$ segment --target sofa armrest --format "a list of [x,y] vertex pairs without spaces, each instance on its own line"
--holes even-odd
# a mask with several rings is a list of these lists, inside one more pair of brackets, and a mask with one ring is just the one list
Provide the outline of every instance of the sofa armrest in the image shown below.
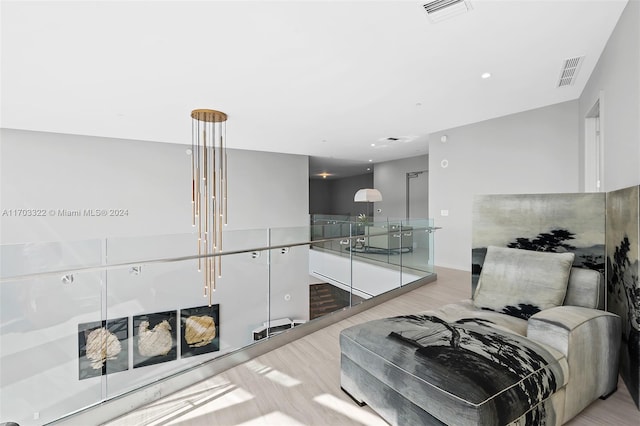
[[621,321],[619,316],[601,310],[572,306],[560,306],[544,310],[534,315],[528,320],[527,335],[530,339],[546,344],[560,351],[566,356],[569,369],[569,379],[566,389],[566,397],[563,423],[572,418],[594,400],[613,392],[617,385],[620,343],[621,337]]

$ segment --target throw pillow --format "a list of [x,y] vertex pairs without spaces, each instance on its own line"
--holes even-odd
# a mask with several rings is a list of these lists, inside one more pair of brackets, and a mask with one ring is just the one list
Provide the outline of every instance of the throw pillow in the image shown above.
[[490,246],[487,252],[474,297],[474,303],[476,307],[500,312],[525,319],[542,310],[562,305],[566,294],[569,276],[574,258],[574,253],[551,253]]

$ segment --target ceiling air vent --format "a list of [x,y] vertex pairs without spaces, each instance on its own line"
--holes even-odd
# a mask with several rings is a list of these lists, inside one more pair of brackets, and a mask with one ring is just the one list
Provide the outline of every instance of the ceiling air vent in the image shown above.
[[433,22],[438,22],[466,12],[472,9],[470,2],[467,0],[434,0],[423,5],[424,8],[429,18]]
[[558,87],[561,87],[573,85],[575,81],[583,61],[584,55],[583,56],[565,59],[562,67],[558,84]]

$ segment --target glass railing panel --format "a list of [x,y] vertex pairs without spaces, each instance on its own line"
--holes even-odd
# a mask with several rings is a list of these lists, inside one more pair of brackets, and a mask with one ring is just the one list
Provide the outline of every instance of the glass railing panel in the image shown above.
[[110,238],[106,240],[106,265],[115,265],[124,263],[137,262],[148,260],[158,260],[192,256],[197,255],[197,238],[196,234],[187,233],[183,234],[172,234],[134,237],[118,238]]
[[356,259],[366,259],[378,263],[388,263],[390,257],[395,254],[394,246],[390,244],[390,238],[389,234],[388,223],[383,221],[377,222],[355,222],[355,227],[358,237],[355,242],[352,249]]
[[209,304],[209,298],[204,296],[205,290],[203,274],[198,272],[197,260],[156,264],[141,265],[139,272],[128,270],[110,270],[108,276],[109,290],[108,318],[128,318],[130,333],[131,366],[125,371],[107,378],[108,397],[112,397],[145,385],[253,343],[253,330],[267,320],[267,288],[268,272],[265,256],[243,253],[222,257],[222,276],[218,279]]
[[[272,251],[271,285],[272,289],[272,320],[279,320],[284,313],[293,311],[304,312],[304,315],[297,314],[301,320],[313,319],[360,302],[373,296],[366,290],[354,290],[352,284],[352,260],[355,255],[354,250],[356,243],[364,241],[364,223],[342,222],[333,219],[331,223],[321,224],[322,232],[315,232],[315,235],[321,235],[326,241],[318,240],[313,244],[314,249],[310,255],[307,244],[301,251],[294,247]],[[289,228],[271,229],[271,245],[279,245],[304,241],[305,230]],[[304,276],[299,274],[294,277],[292,272],[297,270],[299,262],[312,266],[306,273],[312,277],[311,281],[305,280]],[[289,302],[293,300],[291,293],[292,289],[302,295],[306,301],[299,300],[297,304],[287,303],[284,307],[280,306],[283,298]],[[318,253],[318,248],[322,248],[322,253]]]
[[[291,227],[271,228],[269,231],[269,246],[277,246],[291,244],[300,244],[310,242],[310,230],[308,226],[300,226],[298,227]],[[334,225],[326,225],[330,227]]]
[[[279,320],[289,321],[291,327],[378,295],[433,272],[433,245],[432,222],[428,220],[364,223],[351,220],[305,227],[231,231],[224,232],[224,252],[235,252],[221,256],[221,274],[211,300],[204,297],[204,276],[198,269],[198,259],[183,259],[197,254],[196,234],[186,234],[114,239],[88,242],[1,246],[2,274],[0,322],[0,403],[3,411],[0,422],[14,421],[22,425],[47,423],[72,412],[139,388],[225,354],[245,347],[283,330]],[[106,347],[104,361],[88,341],[98,337],[102,338],[100,348]],[[383,253],[366,252],[370,246],[384,249]],[[386,242],[381,248],[372,238],[383,237]],[[316,236],[335,240],[320,242]],[[327,289],[332,299],[326,302]]]
[[317,215],[312,215],[311,224],[311,233],[313,241],[322,240],[331,240],[320,243],[313,244],[313,248],[331,250],[336,254],[350,256],[348,247],[338,237],[349,237],[351,232],[357,232],[353,229],[355,217],[347,215]]
[[[3,280],[0,284],[0,298],[2,302],[0,331],[0,422],[14,422],[23,426],[46,424],[74,411],[82,409],[100,402],[104,396],[103,372],[109,372],[125,358],[125,354],[114,345],[111,354],[119,359],[106,366],[101,355],[100,330],[104,325],[102,311],[102,272],[86,272],[72,274],[40,276],[29,279]],[[82,262],[93,262],[85,255]]]
[[222,275],[213,296],[213,302],[219,305],[221,316],[221,353],[236,350],[260,340],[264,325],[268,322],[269,314],[268,296],[269,292],[269,250],[261,250],[222,256]]
[[256,248],[263,248],[269,246],[269,229],[250,229],[248,230],[225,230],[223,233],[223,252],[240,251],[247,250],[252,251]]
[[368,218],[353,217],[350,224],[353,234],[352,238],[347,241],[333,241],[324,244],[316,243],[315,247],[321,246],[335,254],[345,255],[349,254],[353,261],[353,267],[351,275],[354,297],[352,303],[358,303],[362,300],[357,297],[370,298],[416,280],[433,272],[433,266],[429,264],[429,246],[432,242],[431,234],[432,228],[432,221],[425,219],[418,219],[409,221],[399,220],[380,220],[375,222]]
[[405,220],[400,223],[400,232],[402,240],[402,246],[407,248],[402,253],[401,260],[403,275],[402,279],[403,285],[433,273],[432,241],[434,233],[433,221],[429,219],[416,219],[414,220]]
[[348,215],[341,215],[319,214],[312,214],[311,217],[311,225],[321,225],[334,223],[338,222],[347,223],[352,221],[352,217]]
[[[111,265],[148,260],[169,259],[194,256],[198,255],[197,233],[185,233],[183,234],[174,234],[134,237],[122,238],[109,238],[107,241],[106,254],[107,265]],[[250,230],[224,230],[223,235],[223,252],[247,250],[268,246],[268,229],[252,229]]]
[[350,250],[351,245],[355,238],[349,235],[355,230],[353,226],[346,224],[340,224],[342,236],[338,238],[329,246],[325,243],[314,242],[308,252],[308,274],[310,278],[308,287],[309,297],[309,319],[311,320],[341,309],[350,305],[352,301],[352,260],[353,254]]
[[346,250],[347,246],[341,242],[343,238],[349,238],[351,227],[351,222],[343,222],[333,221],[325,224],[312,225],[311,229],[312,239],[315,242],[312,247],[318,249],[330,250],[337,254],[349,256],[349,254]]
[[[254,331],[268,320],[268,251],[255,250],[236,254],[220,256],[219,274],[210,298],[206,295],[210,291],[204,280],[204,273],[199,271],[198,259],[178,261],[144,262],[124,268],[111,268],[107,271],[108,295],[107,318],[127,321],[129,333],[130,366],[124,372],[107,376],[107,397],[113,397],[149,384],[158,380],[254,343]],[[230,248],[243,247],[247,244],[265,247],[265,230],[231,232],[225,236],[225,242]],[[194,236],[169,236],[168,241],[156,240],[155,244],[162,244],[162,257],[193,252]],[[146,253],[151,253],[145,246],[154,240],[144,238],[137,242],[131,241],[121,247],[122,240],[108,242],[110,259],[117,260],[121,257],[129,257],[129,252],[137,246]],[[205,270],[204,259],[199,268]]]
[[269,301],[270,305],[270,321],[271,331],[275,333],[296,325],[302,324],[308,321],[310,316],[310,296],[309,261],[310,251],[308,245],[297,245],[289,247],[274,249],[270,251],[270,283],[269,287],[270,293]]
[[37,242],[31,243],[4,245],[0,245],[0,277],[5,278],[54,271],[71,270],[75,268],[98,266],[102,264],[103,240],[83,240],[81,241]]
[[436,274],[435,267],[435,240],[437,229],[439,229],[435,224],[433,219],[428,219],[430,229],[425,232],[428,234],[427,247],[428,247],[427,252],[428,256],[427,265],[427,271],[432,274]]
[[[379,295],[400,286],[400,269],[394,266],[390,267],[390,260],[398,255],[396,248],[392,243],[389,223],[383,220],[375,221],[363,221],[359,219],[356,223],[357,229],[361,230],[353,248],[353,281],[354,295],[365,299]],[[355,297],[352,304],[358,304],[362,299]]]
[[403,255],[412,250],[412,243],[410,239],[404,235],[405,233],[402,228],[402,222],[399,220],[391,220],[386,223],[387,236],[383,237],[389,252],[388,261],[389,264],[401,268],[403,263]]
[[309,226],[301,226],[299,227],[273,228],[269,229],[269,246],[278,248],[267,251],[270,266],[269,275],[269,310],[268,336],[273,336],[289,329],[295,325],[301,325],[309,320],[309,274],[308,270],[309,260],[309,244],[304,244],[309,242],[311,232]]

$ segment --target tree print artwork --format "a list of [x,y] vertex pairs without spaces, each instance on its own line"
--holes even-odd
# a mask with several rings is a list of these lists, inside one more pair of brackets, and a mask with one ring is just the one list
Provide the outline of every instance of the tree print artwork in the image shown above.
[[[409,315],[397,317],[391,320],[405,324],[404,330],[390,332],[389,337],[406,343],[416,348],[416,356],[423,360],[424,368],[429,369],[429,382],[473,403],[480,404],[488,400],[492,401],[491,413],[497,417],[494,421],[498,424],[506,424],[513,421],[532,407],[545,400],[564,384],[561,370],[551,367],[556,361],[537,344],[523,337],[491,328],[491,321],[474,318],[463,319],[450,323],[431,315]],[[547,413],[542,403],[530,416],[532,424],[539,424],[555,413]]]
[[606,244],[607,310],[620,316],[622,320],[622,342],[620,358],[620,374],[626,385],[636,406],[640,407],[640,284],[639,280],[640,244],[640,186],[634,186],[607,193],[606,216]]
[[613,256],[607,256],[607,263],[608,275],[607,282],[610,310],[619,314],[622,318],[622,345],[623,349],[622,358],[622,366],[623,374],[628,380],[628,387],[634,401],[638,401],[640,385],[640,290],[638,272],[638,259],[632,260],[629,256],[631,245],[629,238],[626,234],[613,251]]
[[506,247],[543,252],[564,252],[576,250],[576,247],[565,242],[575,238],[575,234],[565,229],[554,229],[547,233],[540,233],[534,239],[522,238],[517,238],[515,242],[508,243]]
[[605,223],[604,219],[605,193],[560,193],[556,194],[529,194],[477,195],[474,199],[473,209],[472,246],[472,292],[475,291],[488,245],[546,252],[573,252],[575,256],[573,266],[595,270],[604,275],[606,263],[605,254]]

